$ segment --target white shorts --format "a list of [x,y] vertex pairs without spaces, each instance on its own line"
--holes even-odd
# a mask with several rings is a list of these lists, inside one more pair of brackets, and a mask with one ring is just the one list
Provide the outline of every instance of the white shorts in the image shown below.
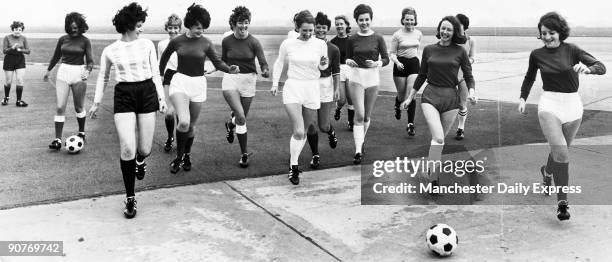
[[300,104],[305,107],[310,109],[317,110],[320,108],[320,94],[319,79],[311,80],[302,80],[288,79],[285,83],[283,90],[283,103],[286,104],[294,104],[292,103]]
[[333,88],[333,79],[330,75],[330,77],[323,77],[319,79],[320,91],[320,102],[322,103],[333,102],[334,89]]
[[368,87],[378,86],[380,82],[380,70],[378,67],[370,68],[360,68],[356,67],[351,69],[351,73],[349,77],[351,83],[357,84],[364,88],[370,88]]
[[86,70],[84,65],[73,65],[61,63],[58,69],[57,74],[57,80],[60,80],[65,82],[69,85],[70,85],[83,81],[81,77],[82,73]]
[[185,75],[181,73],[177,72],[173,77],[169,89],[169,95],[171,96],[176,93],[182,93],[186,94],[189,98],[191,102],[204,102],[207,98],[207,81],[205,76],[195,76],[193,77]]
[[538,108],[538,112],[544,111],[552,113],[560,119],[561,123],[566,123],[574,121],[578,119],[582,118],[583,112],[583,106],[580,95],[576,92],[577,93],[564,93],[556,92],[544,91],[541,96],[539,101]]
[[345,64],[340,64],[340,81],[345,81],[349,80],[349,75],[351,71],[351,67]]
[[238,90],[241,97],[251,97],[255,96],[257,75],[255,73],[243,74],[231,74],[225,73],[222,79],[222,90]]

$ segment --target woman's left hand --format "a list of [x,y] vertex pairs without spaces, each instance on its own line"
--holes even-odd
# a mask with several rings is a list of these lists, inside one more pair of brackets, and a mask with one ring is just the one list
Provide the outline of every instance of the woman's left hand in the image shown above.
[[320,61],[320,66],[324,66],[328,64],[328,58],[324,56],[321,56]]
[[161,99],[159,102],[159,112],[163,114],[165,114],[165,113],[167,109],[167,105],[165,99]]
[[231,65],[230,68],[229,73],[232,74],[236,74],[240,73],[240,70],[238,66],[236,65]]
[[91,71],[87,70],[83,70],[83,73],[82,71],[81,77],[82,81],[86,81],[88,78]]
[[586,65],[582,64],[579,63],[579,64],[574,65],[573,68],[574,71],[580,74],[582,73],[585,74],[590,74],[591,72],[589,68]]
[[469,88],[469,93],[468,98],[470,101],[472,105],[473,105],[477,104],[478,100],[478,99],[475,95],[475,91],[472,87],[470,90]]

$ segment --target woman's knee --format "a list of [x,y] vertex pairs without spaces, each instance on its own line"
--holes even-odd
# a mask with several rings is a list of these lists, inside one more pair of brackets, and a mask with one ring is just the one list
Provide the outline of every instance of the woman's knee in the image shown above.
[[554,161],[560,163],[568,163],[569,161],[569,150],[564,146],[554,146],[552,150],[552,156]]
[[65,114],[65,108],[61,107],[57,107],[56,110],[56,115],[60,116],[64,116]]
[[305,138],[305,134],[304,130],[294,130],[292,135],[294,139],[299,140],[303,140]]
[[182,132],[188,132],[190,129],[190,122],[188,116],[187,119],[181,118],[179,118],[177,126],[177,129]]
[[128,146],[123,146],[122,144],[121,151],[121,159],[124,160],[130,160],[135,158],[135,149]]
[[235,115],[235,123],[238,125],[245,125],[246,123],[246,117],[245,119],[244,115]]

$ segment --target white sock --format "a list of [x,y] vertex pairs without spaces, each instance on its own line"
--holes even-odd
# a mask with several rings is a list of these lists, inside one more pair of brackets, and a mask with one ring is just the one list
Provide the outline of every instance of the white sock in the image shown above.
[[290,165],[298,165],[298,162],[300,154],[305,144],[306,140],[306,139],[301,140],[297,140],[292,136],[290,140]]
[[353,130],[353,135],[355,143],[356,153],[362,153],[362,147],[364,140],[365,135],[364,130],[364,126],[362,125],[354,125]]
[[348,104],[347,109],[352,110],[354,110],[354,106],[353,105],[349,105]]
[[459,111],[458,114],[458,127],[459,129],[463,129],[465,128],[465,124],[468,112],[467,110],[463,111]]
[[[433,160],[431,161],[440,160],[441,162],[442,156],[441,158],[443,147],[444,147],[444,143],[440,144],[432,140],[431,143],[428,155],[428,160]],[[435,170],[431,170],[431,175],[433,176],[429,178],[434,180],[437,179],[438,175],[437,174],[440,170],[439,171],[440,168],[437,164],[434,169]]]

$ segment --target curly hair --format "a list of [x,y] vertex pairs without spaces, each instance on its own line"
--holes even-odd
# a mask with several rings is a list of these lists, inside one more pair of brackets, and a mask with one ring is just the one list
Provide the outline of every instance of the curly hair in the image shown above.
[[363,4],[359,4],[359,5],[355,7],[353,14],[355,20],[358,20],[358,17],[363,14],[367,14],[366,13],[370,15],[370,19],[373,19],[373,13],[372,9],[369,5]]
[[467,30],[469,27],[470,22],[469,18],[465,15],[461,13],[460,13],[456,15],[456,17],[459,21],[461,25],[463,25],[464,30]]
[[167,19],[167,20],[164,25],[164,29],[167,30],[169,26],[178,26],[180,30],[182,25],[182,21],[181,19],[178,15],[173,13]]
[[401,19],[400,21],[403,26],[405,16],[409,14],[414,16],[415,24],[414,22],[415,27],[418,23],[416,10],[415,9],[411,7],[407,7],[402,10],[402,14]]
[[442,18],[437,27],[436,36],[439,40],[441,38],[440,35],[440,30],[441,24],[445,21],[446,21],[450,22],[453,27],[453,35],[451,39],[451,42],[455,44],[463,44],[466,42],[466,38],[460,34],[459,30],[460,26],[460,23],[458,19],[454,16],[447,16],[443,18]]
[[202,25],[203,29],[208,29],[210,25],[211,18],[209,12],[203,7],[194,3],[187,10],[184,20],[184,24],[186,28],[190,28],[194,26],[198,23]]
[[328,17],[328,16],[321,12],[318,12],[315,18],[315,25],[326,25],[328,29],[328,31],[331,27],[331,21]]
[[351,29],[350,24],[348,18],[344,15],[339,15],[335,17],[334,20],[339,20],[339,19],[343,20],[346,25],[346,34],[349,34]]
[[112,21],[115,28],[117,32],[123,34],[129,31],[135,30],[136,25],[139,21],[145,23],[147,15],[147,10],[142,8],[140,5],[135,2],[133,2],[126,6],[125,6],[117,12]]
[[538,39],[541,39],[541,27],[544,26],[551,30],[555,31],[559,33],[559,39],[561,42],[568,38],[570,33],[570,29],[566,20],[562,16],[555,12],[549,12],[542,16],[539,21],[538,25],[538,29],[539,33]]
[[24,23],[20,21],[14,21],[10,26],[11,31],[17,28],[21,28],[23,32],[24,28],[25,30]]
[[245,20],[251,21],[251,13],[249,9],[244,6],[238,6],[232,10],[232,13],[229,18],[229,22],[232,28],[234,26],[239,22],[241,22]]
[[65,18],[65,25],[64,29],[67,34],[71,34],[72,32],[72,28],[71,24],[74,22],[77,26],[78,30],[78,34],[82,34],[86,32],[89,28],[84,15],[77,12],[72,12],[68,14],[67,14]]
[[302,10],[294,15],[294,17],[293,21],[296,29],[298,29],[300,28],[302,24],[307,23],[315,25],[315,20],[311,13],[307,10]]

